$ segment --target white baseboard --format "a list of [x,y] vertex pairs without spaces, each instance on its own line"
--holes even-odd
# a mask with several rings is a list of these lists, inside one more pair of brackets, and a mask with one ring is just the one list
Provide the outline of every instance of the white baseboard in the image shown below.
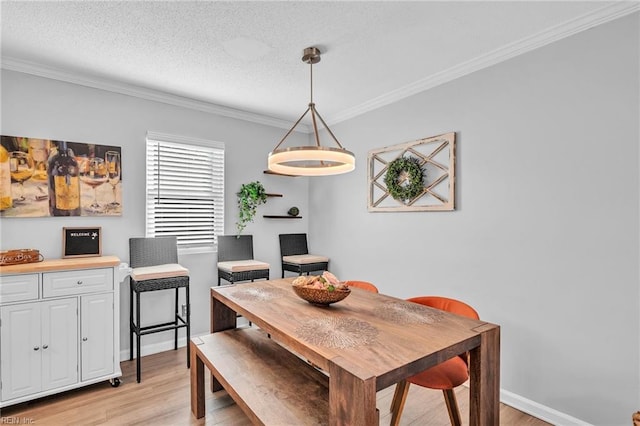
[[500,401],[505,404],[530,415],[557,426],[594,426],[591,424],[533,401],[511,392],[501,389],[500,392]]
[[[172,350],[174,349],[174,342],[173,337],[172,339],[165,341],[152,344],[141,344],[141,356],[144,356],[162,352]],[[129,349],[120,351],[120,361],[128,361],[130,353]],[[182,347],[186,346],[186,337],[182,337],[178,339],[178,347]],[[197,337],[196,335],[191,337]],[[135,350],[134,355],[135,357]]]
[[[171,339],[153,344],[144,344],[145,339],[142,339],[141,344],[141,356],[144,356],[162,352],[174,349],[174,342],[173,337]],[[120,362],[127,361],[129,360],[129,349],[121,349],[120,354]],[[237,319],[237,323],[238,327],[248,326],[248,321],[243,317]],[[178,337],[178,348],[186,346],[186,337]],[[197,337],[210,333],[201,333],[199,334],[191,334],[191,338]]]

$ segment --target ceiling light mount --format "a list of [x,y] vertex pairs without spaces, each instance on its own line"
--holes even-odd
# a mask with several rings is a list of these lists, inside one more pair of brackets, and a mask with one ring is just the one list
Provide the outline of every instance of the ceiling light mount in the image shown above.
[[309,47],[304,49],[303,54],[302,61],[309,64],[315,64],[321,61],[320,52],[320,50],[315,47]]
[[[310,101],[306,110],[269,154],[268,159],[268,169],[275,173],[299,176],[316,176],[340,174],[352,171],[355,167],[355,155],[343,147],[317,111],[313,99],[313,64],[320,62],[320,51],[315,47],[309,47],[303,50],[302,61],[310,65]],[[285,148],[279,148],[300,122],[310,111],[311,115],[313,132],[316,144],[314,145]],[[317,119],[320,121],[337,146],[337,148],[321,146],[317,123]]]

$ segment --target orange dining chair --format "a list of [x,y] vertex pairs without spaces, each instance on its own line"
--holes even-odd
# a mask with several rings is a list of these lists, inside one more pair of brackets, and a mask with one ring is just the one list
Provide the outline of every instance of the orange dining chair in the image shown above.
[[373,284],[369,282],[363,281],[346,281],[345,284],[349,287],[354,287],[369,291],[375,293],[379,293],[378,288]]
[[[394,395],[391,405],[392,418],[391,425],[397,426],[407,397],[410,383],[433,389],[438,389],[443,391],[452,426],[461,426],[461,419],[455,395],[454,389],[468,380],[468,354],[464,353],[439,364],[398,383]],[[433,296],[423,296],[406,299],[409,301],[474,319],[479,319],[478,313],[470,306],[463,302],[445,297]]]

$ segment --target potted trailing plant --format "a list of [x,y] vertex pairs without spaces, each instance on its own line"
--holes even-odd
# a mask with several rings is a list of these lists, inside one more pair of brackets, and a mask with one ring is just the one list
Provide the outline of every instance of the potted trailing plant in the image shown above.
[[252,222],[257,211],[257,207],[267,201],[267,196],[264,186],[258,181],[242,184],[240,190],[237,195],[238,197],[239,219],[236,224],[238,233],[239,236],[248,223]]

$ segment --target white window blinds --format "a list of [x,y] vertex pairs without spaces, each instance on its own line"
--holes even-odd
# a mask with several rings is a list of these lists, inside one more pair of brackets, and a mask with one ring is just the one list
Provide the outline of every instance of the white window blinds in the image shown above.
[[220,143],[148,132],[147,136],[146,171],[146,237],[177,236],[178,249],[213,249],[217,244],[217,235],[223,234],[224,228],[224,145]]

